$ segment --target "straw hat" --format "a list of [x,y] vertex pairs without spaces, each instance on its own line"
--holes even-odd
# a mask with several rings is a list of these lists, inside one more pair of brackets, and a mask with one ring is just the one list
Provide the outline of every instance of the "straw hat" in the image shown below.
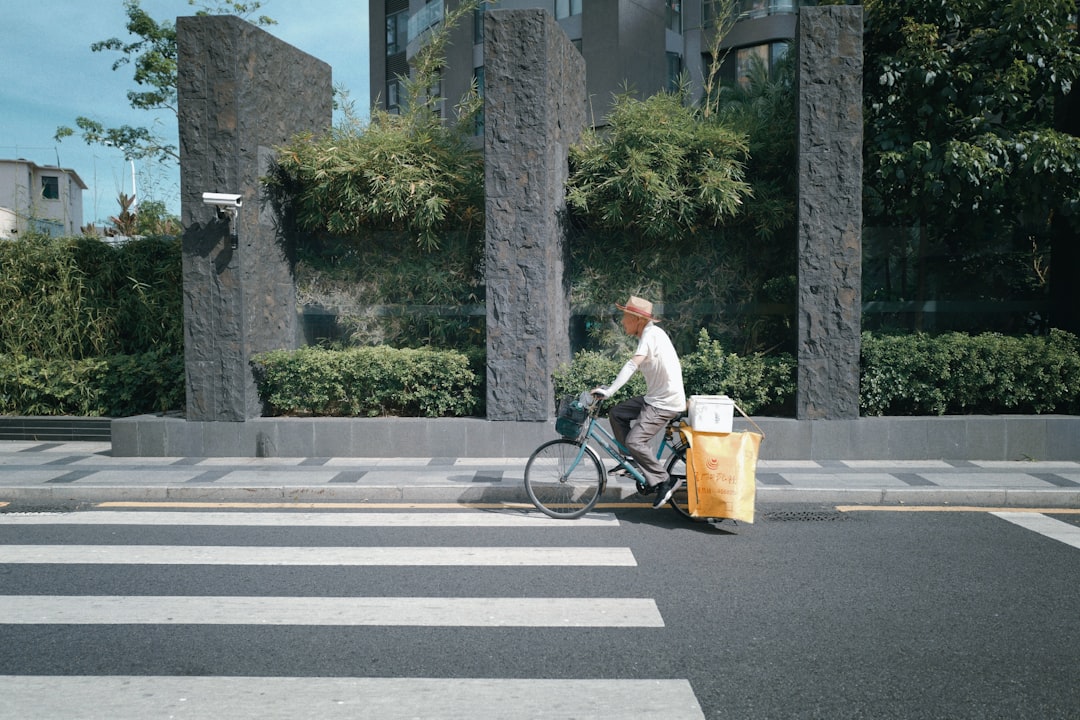
[[654,320],[652,303],[636,296],[631,296],[625,306],[617,304],[615,306],[625,313],[629,313],[648,320]]

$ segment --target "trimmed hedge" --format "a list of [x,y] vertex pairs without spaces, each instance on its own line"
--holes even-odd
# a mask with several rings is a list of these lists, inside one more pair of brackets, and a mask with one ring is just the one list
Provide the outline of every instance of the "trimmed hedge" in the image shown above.
[[961,333],[952,333],[936,336],[922,334],[895,336],[862,335],[860,410],[862,415],[914,415],[1032,413],[1080,413],[1080,338],[1064,331],[1052,330],[1048,336],[1013,337],[990,333],[971,336]]
[[155,411],[166,411],[182,407],[184,403],[184,356],[155,352],[136,355],[118,355],[80,360],[31,358],[24,355],[0,355],[0,414],[38,416],[68,415],[94,417],[121,417]]
[[470,367],[468,358],[460,352],[423,349],[397,349],[386,347],[365,347],[340,350],[306,347],[293,351],[279,350],[257,355],[250,360],[259,393],[268,415],[367,416],[410,416],[429,417],[468,416],[477,410],[480,380]]

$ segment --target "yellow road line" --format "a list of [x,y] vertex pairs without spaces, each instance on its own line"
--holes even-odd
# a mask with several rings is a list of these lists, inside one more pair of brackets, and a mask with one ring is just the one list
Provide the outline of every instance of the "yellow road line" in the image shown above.
[[[500,503],[435,503],[351,502],[214,502],[192,501],[116,501],[97,503],[94,507],[105,508],[148,508],[197,509],[223,508],[228,509],[364,509],[368,510],[407,509],[536,509],[531,503],[504,502]],[[636,508],[651,507],[650,503],[620,503],[598,503],[594,509]]]
[[1029,508],[1007,507],[955,506],[870,506],[842,505],[835,508],[841,512],[983,512],[987,513],[998,512],[1016,512],[1046,514],[1080,514],[1080,509],[1072,508]]
[[224,508],[265,509],[369,509],[373,510],[388,509],[452,509],[465,508],[488,509],[526,509],[533,508],[532,503],[421,503],[359,502],[205,502],[183,501],[142,502],[128,501],[98,503],[95,507],[106,508],[176,508],[191,509]]

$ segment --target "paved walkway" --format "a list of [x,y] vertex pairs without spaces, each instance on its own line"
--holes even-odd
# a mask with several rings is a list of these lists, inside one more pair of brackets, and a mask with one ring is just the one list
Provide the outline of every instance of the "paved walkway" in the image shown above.
[[[110,443],[0,441],[0,502],[111,501],[257,501],[262,502],[479,503],[528,502],[523,487],[523,473],[527,458],[152,458],[112,457]],[[1080,508],[1080,461],[1029,462],[915,461],[760,461],[757,474],[759,503],[892,504],[1057,508]],[[609,481],[605,501],[640,500],[629,481]]]

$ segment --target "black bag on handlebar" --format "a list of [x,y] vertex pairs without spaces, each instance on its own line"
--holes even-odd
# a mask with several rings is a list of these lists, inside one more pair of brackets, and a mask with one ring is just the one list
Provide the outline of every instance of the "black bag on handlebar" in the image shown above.
[[557,432],[564,437],[575,439],[581,434],[588,412],[586,407],[574,396],[565,396],[560,401],[555,427]]

